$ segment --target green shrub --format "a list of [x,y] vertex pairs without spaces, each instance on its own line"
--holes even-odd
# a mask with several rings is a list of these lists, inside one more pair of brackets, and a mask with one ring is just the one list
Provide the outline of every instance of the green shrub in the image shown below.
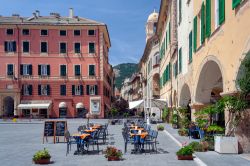
[[157,130],[162,131],[164,130],[164,126],[162,125],[157,125]]
[[189,146],[185,146],[180,149],[178,149],[180,150],[176,152],[176,155],[179,156],[188,156],[193,154],[194,152],[192,147],[188,145]]
[[194,142],[192,142],[188,145],[191,146],[194,151],[200,152],[204,151],[203,148],[202,144],[201,144],[198,142],[192,141]]
[[181,136],[188,136],[188,129],[182,128],[178,130],[178,134]]
[[162,113],[162,120],[165,121],[167,120],[167,117],[169,113],[169,110],[166,108],[165,107]]
[[207,128],[207,132],[220,133],[224,132],[224,128],[221,127],[216,125],[211,125]]
[[171,123],[174,124],[178,124],[178,115],[177,114],[173,114],[172,116]]
[[42,159],[50,159],[51,157],[51,155],[50,155],[48,150],[44,148],[44,150],[41,150],[35,153],[33,157],[33,161],[36,161]]

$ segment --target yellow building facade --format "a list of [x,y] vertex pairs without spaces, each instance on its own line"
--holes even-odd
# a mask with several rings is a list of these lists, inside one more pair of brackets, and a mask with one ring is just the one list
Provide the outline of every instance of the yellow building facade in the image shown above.
[[[186,3],[172,0],[162,0],[159,16],[157,31],[159,37],[161,58],[160,71],[161,83],[160,98],[168,99],[170,108],[177,107],[184,107],[188,106],[190,109],[191,119],[195,121],[194,113],[198,111],[205,106],[214,103],[223,96],[236,94],[239,90],[237,84],[237,80],[239,76],[241,66],[246,54],[250,52],[250,23],[249,19],[250,13],[250,1],[246,0],[190,0]],[[242,150],[246,152],[250,150],[250,122],[246,118],[245,125],[238,130],[240,133],[239,140]],[[183,28],[190,28],[189,37],[178,38],[178,35],[182,35],[183,30],[179,28],[182,24],[187,25]],[[179,20],[184,12],[180,7],[186,6],[192,12],[188,13],[187,19],[182,19],[181,23]],[[180,53],[181,48],[180,44],[181,40],[185,40],[188,47],[184,52]],[[224,124],[227,119],[227,111],[223,117],[217,117],[217,120]],[[186,68],[185,72],[179,70]],[[165,39],[170,36],[168,40]]]

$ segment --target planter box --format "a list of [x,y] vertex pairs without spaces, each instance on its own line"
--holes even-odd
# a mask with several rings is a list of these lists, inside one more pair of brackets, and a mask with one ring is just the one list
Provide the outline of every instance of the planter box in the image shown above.
[[118,157],[108,157],[108,161],[119,161],[121,159]]
[[48,159],[42,159],[34,161],[35,164],[45,164],[43,165],[47,164],[50,164],[50,158]]
[[193,156],[191,155],[188,155],[184,156],[177,156],[178,160],[193,160]]
[[219,153],[232,154],[238,154],[238,139],[235,137],[230,137],[220,136],[216,136],[214,137],[215,141],[215,151]]

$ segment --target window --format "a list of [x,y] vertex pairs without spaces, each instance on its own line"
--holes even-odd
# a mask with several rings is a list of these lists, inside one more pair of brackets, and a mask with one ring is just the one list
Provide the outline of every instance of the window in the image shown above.
[[65,30],[60,30],[60,36],[66,36],[67,35],[67,31]]
[[48,53],[48,51],[47,42],[41,42],[41,53]]
[[[196,16],[193,21],[193,34],[194,32],[193,37],[193,50],[195,53],[197,46],[197,16]],[[189,43],[191,39],[190,40],[190,35],[189,38]],[[189,46],[190,48],[190,45]]]
[[79,30],[74,30],[74,36],[80,36],[81,35],[81,31]]
[[23,35],[29,35],[30,33],[29,29],[23,29],[22,32]]
[[24,84],[26,85],[22,85],[22,91],[23,95],[27,96],[32,95],[32,85]]
[[65,54],[67,51],[67,43],[63,42],[61,43],[60,44],[60,52],[61,54]]
[[60,95],[62,96],[66,96],[66,85],[60,85]]
[[41,33],[41,36],[48,36],[48,30],[46,30],[42,29],[40,33]]
[[86,92],[87,90],[87,95],[98,95],[98,86],[96,85],[87,85]]
[[211,0],[206,0],[206,9],[205,7],[206,14],[205,12],[206,18],[206,26],[205,24],[206,28],[206,37],[210,37],[211,31]]
[[80,65],[75,65],[74,69],[75,67],[75,76],[80,76],[81,74],[81,69]]
[[14,65],[12,64],[8,64],[7,67],[7,75],[9,76],[13,76],[14,74]]
[[5,41],[5,52],[16,52],[16,41]]
[[95,65],[89,65],[89,76],[95,76]]
[[221,0],[215,0],[215,28],[216,30],[219,26],[219,1]]
[[29,53],[30,52],[29,48],[30,50],[29,46],[30,48],[29,41],[23,41],[23,53]]
[[67,73],[66,69],[67,71],[66,66],[67,65],[60,65],[60,76],[66,76]]
[[45,76],[49,76],[50,74],[50,65],[44,64],[40,64],[42,65],[38,65],[38,75]]
[[20,75],[32,75],[32,65],[30,64],[21,64],[20,67]]
[[200,16],[201,20],[200,24],[201,26],[200,25],[201,36],[201,46],[205,41],[205,18],[206,20],[205,15],[205,6],[203,1],[201,11],[201,16],[200,14],[201,18]]
[[95,34],[95,30],[88,30],[88,35],[90,36],[94,36]]
[[95,53],[95,43],[89,43],[89,53]]
[[80,53],[81,51],[81,44],[79,43],[74,43],[74,47],[75,53]]
[[6,32],[7,35],[13,35],[14,34],[14,30],[12,29],[7,29]]
[[50,85],[38,85],[38,95],[44,95],[45,96],[50,95]]
[[75,95],[79,95],[77,96],[82,95],[83,95],[83,85],[72,85],[72,95],[74,96]]

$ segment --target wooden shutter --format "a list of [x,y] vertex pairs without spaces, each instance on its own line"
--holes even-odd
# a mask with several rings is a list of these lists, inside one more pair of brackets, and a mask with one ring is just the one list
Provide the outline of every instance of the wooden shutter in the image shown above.
[[222,25],[220,24],[224,23],[225,19],[225,0],[219,0],[219,24]]
[[23,64],[21,64],[20,67],[20,75],[23,75]]
[[4,45],[5,52],[8,52],[8,42],[6,41],[5,40]]
[[50,73],[50,65],[47,65],[47,74],[49,77]]
[[[196,52],[197,44],[197,15],[194,19],[193,24],[194,28],[193,26],[194,35],[193,38],[193,51]],[[190,41],[190,35],[189,37],[189,42],[192,41],[192,38]],[[192,45],[192,44],[189,44],[189,46]],[[190,47],[189,48],[190,50]]]
[[95,85],[95,95],[98,95],[98,85]]
[[169,45],[171,42],[171,25],[169,21]]
[[32,75],[33,71],[32,70],[32,65],[31,64],[27,67],[29,67],[29,75]]
[[201,28],[200,26],[201,32],[201,43],[202,45],[205,41],[205,6],[203,1],[201,11]]
[[41,85],[38,85],[38,95],[41,95]]
[[80,95],[83,95],[83,85],[80,85]]
[[232,9],[234,9],[240,4],[242,0],[232,0]]
[[[189,34],[189,63],[193,62],[192,61],[192,52],[193,54],[192,47],[192,30]],[[194,41],[196,38],[198,37],[194,37]],[[196,44],[196,42],[193,43]],[[197,35],[197,30],[196,33]],[[195,36],[195,35],[194,34],[194,36]],[[196,48],[196,47],[195,46],[195,48]]]
[[179,51],[179,73],[183,72],[182,71],[182,48],[180,48]]
[[47,85],[47,95],[50,95],[51,93],[50,85]]
[[41,75],[41,65],[38,65],[38,75]]
[[89,91],[90,87],[89,89],[89,85],[87,85],[86,88],[86,94],[89,95],[90,94]]
[[29,94],[30,95],[32,95],[33,91],[32,93],[33,89],[32,85],[30,85],[28,86]]
[[206,0],[206,37],[210,37],[211,33],[211,0]]
[[75,85],[72,85],[72,94],[74,97],[75,93]]
[[16,52],[16,41],[13,41],[13,52]]
[[24,95],[24,85],[22,85],[21,95]]

